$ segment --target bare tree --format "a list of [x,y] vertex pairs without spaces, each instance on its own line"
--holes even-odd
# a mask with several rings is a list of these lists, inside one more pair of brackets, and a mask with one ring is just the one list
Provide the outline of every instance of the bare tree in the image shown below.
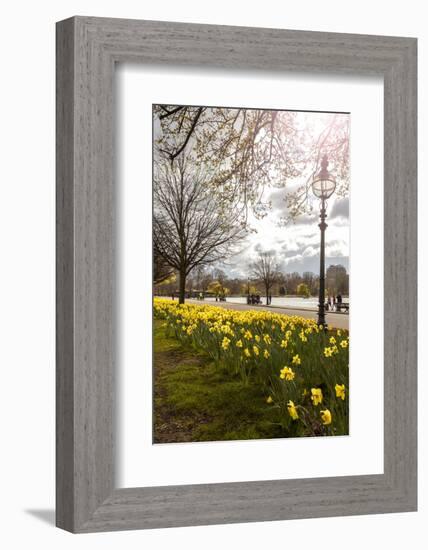
[[254,279],[255,279],[265,286],[266,297],[267,302],[271,289],[277,277],[278,267],[276,261],[276,256],[274,252],[269,251],[267,252],[260,252],[256,261],[251,264],[251,268]]
[[338,293],[345,294],[345,295],[349,293],[349,276],[347,272],[345,267],[341,265],[330,265],[326,272],[326,287],[331,294],[335,295]]
[[240,212],[236,210],[221,208],[210,190],[208,174],[188,163],[184,157],[180,157],[176,162],[171,163],[167,160],[156,163],[154,169],[154,212],[153,235],[154,248],[168,265],[179,272],[179,303],[184,303],[187,277],[193,269],[211,264],[223,259],[234,252],[236,246],[246,235],[245,228],[238,221]]
[[164,259],[155,245],[154,244],[153,251],[153,281],[155,285],[162,283],[168,279],[172,276],[174,272],[174,268],[169,265]]

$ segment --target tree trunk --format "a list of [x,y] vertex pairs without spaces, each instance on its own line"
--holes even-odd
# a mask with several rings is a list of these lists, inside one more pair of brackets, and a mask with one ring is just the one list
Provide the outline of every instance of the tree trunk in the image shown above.
[[179,304],[183,304],[185,301],[185,290],[186,280],[186,276],[185,272],[180,272],[179,277]]
[[269,305],[269,287],[266,283],[265,288],[266,286],[266,305]]

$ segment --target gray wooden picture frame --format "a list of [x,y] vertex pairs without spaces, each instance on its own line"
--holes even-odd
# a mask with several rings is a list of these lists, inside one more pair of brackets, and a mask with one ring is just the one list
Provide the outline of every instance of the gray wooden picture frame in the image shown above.
[[[74,17],[57,23],[57,374],[56,525],[71,532],[84,532],[181,526],[410,511],[417,509],[417,289],[417,199],[417,43],[415,38],[358,35],[83,17]],[[384,473],[377,475],[117,489],[114,484],[115,452],[115,346],[115,208],[114,155],[114,69],[117,62],[264,71],[334,72],[340,74],[382,75],[384,84]]]

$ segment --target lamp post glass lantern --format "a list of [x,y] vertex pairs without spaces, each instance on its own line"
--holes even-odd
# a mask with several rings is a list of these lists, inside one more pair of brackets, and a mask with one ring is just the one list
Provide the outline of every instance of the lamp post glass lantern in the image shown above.
[[336,181],[328,170],[328,157],[324,154],[321,164],[321,170],[314,177],[312,183],[312,189],[315,196],[321,200],[320,211],[320,221],[319,225],[321,234],[320,247],[320,274],[319,295],[318,318],[318,325],[326,327],[325,314],[325,231],[327,227],[326,220],[326,200],[331,197],[335,190],[336,186]]

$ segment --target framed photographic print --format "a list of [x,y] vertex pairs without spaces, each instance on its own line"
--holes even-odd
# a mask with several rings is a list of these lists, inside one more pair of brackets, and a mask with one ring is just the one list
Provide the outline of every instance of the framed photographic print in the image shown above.
[[407,511],[416,510],[417,477],[416,448],[416,40],[411,38],[353,35],[173,23],[74,17],[57,25],[57,526],[73,532],[85,532]]

